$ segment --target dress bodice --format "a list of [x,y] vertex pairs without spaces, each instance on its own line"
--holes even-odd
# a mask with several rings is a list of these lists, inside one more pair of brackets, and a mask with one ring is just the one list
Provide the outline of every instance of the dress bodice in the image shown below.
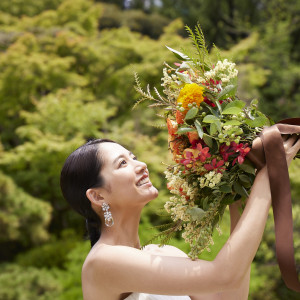
[[190,300],[192,299],[188,296],[177,296],[159,295],[152,294],[138,293],[133,293],[124,300]]

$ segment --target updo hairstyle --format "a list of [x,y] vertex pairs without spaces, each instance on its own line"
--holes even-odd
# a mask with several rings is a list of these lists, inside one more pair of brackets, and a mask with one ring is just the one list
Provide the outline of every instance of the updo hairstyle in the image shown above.
[[64,197],[74,210],[83,216],[86,220],[86,225],[90,241],[92,247],[100,237],[101,220],[98,215],[92,208],[90,200],[86,197],[86,191],[90,188],[104,187],[104,180],[100,173],[103,167],[103,162],[99,153],[99,144],[106,142],[115,143],[114,141],[107,139],[96,139],[88,142],[77,149],[69,155],[64,164],[61,172],[60,181],[61,190]]

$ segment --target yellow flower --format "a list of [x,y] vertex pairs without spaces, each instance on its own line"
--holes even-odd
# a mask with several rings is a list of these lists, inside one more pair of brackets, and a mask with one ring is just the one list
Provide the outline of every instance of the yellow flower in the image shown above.
[[189,109],[188,104],[195,102],[198,107],[200,106],[201,102],[203,102],[203,92],[204,88],[195,83],[191,83],[193,84],[186,84],[182,89],[177,100],[177,104],[181,103],[182,106],[185,110],[185,114]]

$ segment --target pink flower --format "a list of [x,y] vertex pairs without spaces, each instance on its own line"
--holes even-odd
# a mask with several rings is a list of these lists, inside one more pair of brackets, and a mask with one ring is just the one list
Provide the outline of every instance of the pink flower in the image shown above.
[[248,148],[248,143],[244,144],[243,143],[237,144],[234,142],[231,143],[232,147],[231,149],[235,151],[233,152],[237,152],[239,153],[238,157],[236,157],[233,161],[232,165],[234,165],[237,160],[239,164],[242,164],[244,161],[246,156],[249,152],[251,150],[249,146]]
[[221,160],[217,162],[216,159],[217,158],[214,158],[211,163],[212,164],[206,164],[205,163],[204,168],[209,171],[215,170],[218,172],[216,173],[221,173],[225,171],[225,168],[221,166],[225,165],[224,164],[224,162],[225,161]]
[[198,153],[197,159],[200,159],[201,162],[205,162],[205,160],[210,157],[211,157],[211,154],[207,153],[209,152],[209,148],[207,147],[202,148],[201,142],[197,144],[197,150],[199,151],[199,155]]
[[202,161],[200,162],[205,162],[206,159],[212,156],[211,155],[209,152],[209,148],[207,147],[202,147],[201,143],[198,143],[195,148],[187,148],[183,151],[184,159],[183,158],[180,162],[186,166],[190,164],[192,164],[198,160]]
[[189,164],[193,163],[194,159],[193,153],[190,151],[185,151],[189,149],[185,149],[184,151],[184,155],[185,159],[183,159],[179,162],[181,163],[185,165],[185,166]]
[[236,152],[228,152],[228,150],[232,150],[229,145],[228,147],[226,144],[222,144],[219,149],[219,151],[222,157],[225,162],[228,161],[229,156],[234,154]]

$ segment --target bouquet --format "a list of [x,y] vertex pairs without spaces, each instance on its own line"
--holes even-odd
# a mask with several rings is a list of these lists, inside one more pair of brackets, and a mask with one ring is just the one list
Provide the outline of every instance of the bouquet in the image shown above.
[[254,100],[248,105],[237,97],[237,78],[238,72],[235,64],[227,59],[222,59],[216,48],[217,62],[212,62],[209,55],[201,28],[198,24],[193,32],[190,28],[186,27],[196,51],[196,55],[167,48],[174,53],[178,60],[173,67],[167,64],[163,70],[162,84],[164,96],[154,88],[155,96],[151,94],[149,86],[146,91],[142,88],[137,74],[135,87],[141,97],[137,104],[147,99],[153,102],[150,107],[162,108],[168,131],[168,143],[173,156],[174,164],[167,166],[165,173],[168,182],[167,186],[172,195],[165,205],[165,209],[171,216],[173,223],[163,233],[166,238],[177,231],[182,231],[182,237],[191,245],[190,257],[194,259],[205,249],[209,250],[213,243],[212,234],[224,212],[226,206],[234,201],[247,198],[255,177],[255,168],[247,158],[252,142],[265,127],[273,124],[257,107],[258,101]]

